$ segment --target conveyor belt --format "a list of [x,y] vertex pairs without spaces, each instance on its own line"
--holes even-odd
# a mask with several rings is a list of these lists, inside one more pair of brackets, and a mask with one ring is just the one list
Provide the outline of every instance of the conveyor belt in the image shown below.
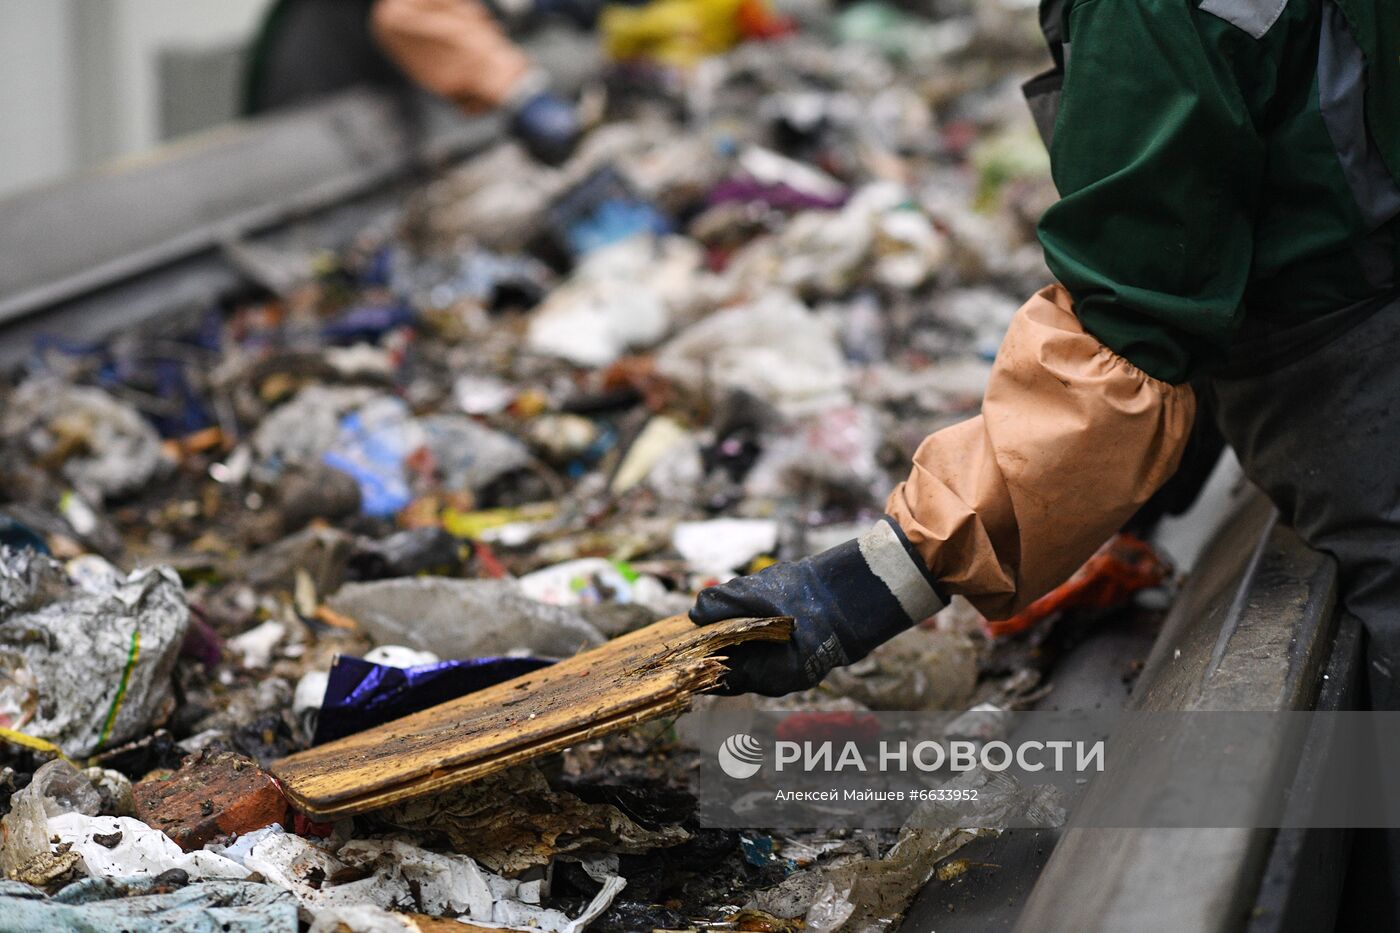
[[[241,247],[295,238],[300,247],[333,248],[342,244],[369,219],[396,206],[407,182],[423,167],[462,159],[500,138],[500,120],[493,115],[467,119],[443,103],[420,97],[404,100],[373,90],[356,90],[299,109],[235,123],[156,150],[136,160],[0,199],[0,366],[11,366],[25,358],[36,335],[51,332],[76,341],[96,340],[137,327],[167,328],[184,315],[197,312],[253,283],[238,255]],[[599,67],[595,41],[562,31],[532,38],[526,45],[562,87],[576,87]]]

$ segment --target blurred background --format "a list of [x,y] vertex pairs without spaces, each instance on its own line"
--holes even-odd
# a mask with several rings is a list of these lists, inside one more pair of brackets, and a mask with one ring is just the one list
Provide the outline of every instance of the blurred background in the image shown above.
[[238,109],[242,60],[260,19],[273,0],[0,0],[0,124],[0,195],[145,151],[156,144],[233,119]]

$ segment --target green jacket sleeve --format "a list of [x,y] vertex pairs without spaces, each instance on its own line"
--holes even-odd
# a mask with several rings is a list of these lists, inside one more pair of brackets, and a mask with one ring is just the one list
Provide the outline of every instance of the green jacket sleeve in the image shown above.
[[1051,150],[1052,172],[1062,199],[1043,216],[1039,231],[1049,268],[1071,293],[1081,324],[1100,341],[1153,377],[1175,384],[1186,381],[1197,367],[1222,356],[1239,318],[1251,264],[1253,221],[1265,150],[1234,69],[1258,67],[1255,40],[1197,8],[1193,0],[1081,0],[1069,6],[1064,87]]

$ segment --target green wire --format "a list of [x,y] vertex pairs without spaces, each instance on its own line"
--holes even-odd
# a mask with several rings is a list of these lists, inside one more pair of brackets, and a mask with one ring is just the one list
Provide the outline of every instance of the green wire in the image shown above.
[[140,642],[140,632],[138,628],[133,634],[126,664],[116,693],[109,708],[98,743],[94,751],[101,750],[105,745],[111,733],[121,704],[127,691],[131,675],[139,658]]

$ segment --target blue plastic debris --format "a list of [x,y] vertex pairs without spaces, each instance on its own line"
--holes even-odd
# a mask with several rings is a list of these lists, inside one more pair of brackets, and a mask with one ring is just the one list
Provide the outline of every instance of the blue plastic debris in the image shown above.
[[750,864],[762,868],[774,860],[773,843],[772,836],[740,836],[739,842],[746,861]]
[[608,200],[598,205],[590,214],[581,218],[568,229],[569,248],[575,255],[580,256],[640,234],[663,234],[669,232],[670,226],[654,207],[644,202],[618,198]]
[[367,287],[386,287],[392,283],[396,264],[396,251],[392,246],[386,245],[375,250],[359,271],[358,279],[360,284]]
[[401,301],[391,303],[372,305],[360,305],[351,308],[323,326],[321,335],[329,342],[346,345],[362,342],[375,342],[386,333],[397,328],[413,324],[417,318],[412,307]]
[[[162,437],[180,437],[191,434],[213,424],[213,417],[204,404],[197,389],[191,383],[186,362],[172,359],[153,358],[145,362],[148,368],[147,378],[154,384],[154,394],[164,402],[164,413],[152,415],[152,420]],[[140,383],[135,379],[129,379],[128,383]]]
[[443,662],[405,668],[376,664],[358,657],[340,656],[333,663],[317,723],[313,744],[318,745],[391,721],[542,668],[554,662],[530,657],[495,657]]
[[387,398],[372,402],[342,417],[338,438],[323,457],[324,464],[354,477],[360,488],[362,513],[372,517],[383,517],[392,515],[408,505],[412,496],[403,462],[423,441],[421,431],[416,430],[407,406],[398,399]]
[[613,167],[605,165],[584,179],[559,198],[548,213],[551,228],[570,254],[576,258],[598,249],[640,234],[661,235],[672,231],[672,222],[654,206],[637,195]]
[[617,444],[619,437],[617,430],[609,424],[602,424],[594,441],[576,458],[565,465],[565,473],[572,479],[578,479],[582,477],[599,462]]
[[27,525],[7,515],[0,513],[0,544],[15,550],[27,548],[43,554],[49,554],[50,550],[42,537]]
[[774,850],[774,841],[772,837],[767,835],[755,836],[741,835],[739,839],[740,847],[746,861],[753,866],[761,868],[776,864],[782,868],[784,874],[790,874],[798,868],[792,860],[779,857]]
[[143,413],[154,425],[163,438],[182,437],[214,424],[214,417],[201,395],[202,388],[196,385],[197,377],[192,375],[200,362],[219,349],[218,335],[201,324],[201,329],[188,338],[167,341],[158,348],[127,346],[119,342],[111,344],[70,340],[59,335],[45,334],[36,337],[33,344],[36,359],[33,365],[37,371],[54,371],[63,376],[64,370],[50,366],[53,357],[66,357],[91,370],[97,386],[118,397],[130,389],[145,399],[141,406]]

